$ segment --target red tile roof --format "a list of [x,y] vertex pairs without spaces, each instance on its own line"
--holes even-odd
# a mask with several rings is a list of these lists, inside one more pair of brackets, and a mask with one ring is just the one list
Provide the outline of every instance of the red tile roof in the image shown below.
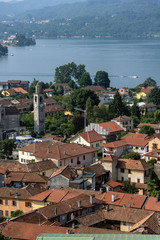
[[141,123],[136,127],[139,128],[145,125],[149,126],[156,130],[158,129],[159,130],[160,129],[160,125],[158,124],[142,123]]
[[149,140],[148,135],[146,134],[133,133],[129,133],[127,134],[121,138],[121,139],[126,141],[128,145],[142,146],[146,146],[148,144]]
[[118,157],[117,157],[113,155],[107,155],[106,157],[101,159],[102,162],[109,162],[118,161]]
[[111,142],[101,145],[101,146],[109,148],[115,148],[122,147],[127,145],[127,141],[123,140],[119,140],[117,141]]
[[149,198],[145,205],[145,209],[147,210],[158,211],[159,213],[160,209],[160,202],[159,200],[158,202],[156,197],[149,197]]
[[[104,201],[108,204],[120,206],[126,205],[124,206],[130,206],[132,208],[140,208],[138,209],[142,208],[143,205],[147,197],[145,196],[132,194],[116,192],[109,191],[105,193],[104,194],[104,195],[102,199]],[[112,195],[116,196],[115,197],[115,199],[113,203],[112,201]]]
[[39,235],[42,234],[66,234],[67,231],[72,230],[71,228],[58,226],[52,225],[40,225],[27,223],[19,222],[14,222],[10,221],[2,231],[3,235],[8,238],[28,240],[36,240]]
[[73,143],[64,143],[58,142],[54,143],[53,141],[46,141],[44,142],[40,142],[31,144],[21,148],[20,151],[24,151],[33,153],[34,156],[38,157],[54,159],[60,160],[61,159],[66,159],[72,157],[81,155],[89,153],[97,152],[98,151],[97,148],[93,148],[85,146],[83,146]]
[[45,201],[46,197],[47,199],[48,197],[53,191],[54,190],[47,190],[43,192],[35,195],[32,197],[30,197],[30,200],[41,201]]
[[92,131],[91,131],[79,133],[79,135],[89,143],[101,141],[105,140],[105,138],[104,138],[94,130]]
[[107,131],[111,133],[121,132],[125,130],[123,129],[117,124],[113,121],[108,121],[110,122],[99,123],[99,125],[105,129]]
[[20,87],[16,88],[11,88],[17,93],[28,94],[28,92],[22,88]]
[[119,182],[113,181],[109,181],[107,182],[106,183],[106,184],[113,188],[120,186],[123,186],[123,184]]
[[124,159],[118,159],[117,166],[117,168],[121,168],[126,169],[136,170],[145,171],[150,169],[154,167],[148,164],[148,163],[143,160],[142,161],[140,160]]

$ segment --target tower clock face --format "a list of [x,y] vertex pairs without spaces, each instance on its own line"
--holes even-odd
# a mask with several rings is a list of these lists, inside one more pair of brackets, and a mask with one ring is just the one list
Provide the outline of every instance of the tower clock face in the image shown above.
[[37,107],[37,104],[35,104],[35,107]]
[[41,102],[40,107],[43,107],[43,104]]

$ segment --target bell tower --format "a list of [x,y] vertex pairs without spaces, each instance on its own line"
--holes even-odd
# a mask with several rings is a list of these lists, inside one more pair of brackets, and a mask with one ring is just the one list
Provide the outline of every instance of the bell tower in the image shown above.
[[45,113],[44,100],[44,96],[42,87],[40,83],[38,82],[35,88],[34,101],[33,100],[34,104],[34,132],[39,135],[41,135],[45,134]]

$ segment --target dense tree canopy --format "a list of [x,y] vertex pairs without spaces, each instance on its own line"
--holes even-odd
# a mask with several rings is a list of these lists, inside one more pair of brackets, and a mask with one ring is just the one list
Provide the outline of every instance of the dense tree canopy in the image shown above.
[[160,103],[160,89],[158,87],[154,87],[156,88],[153,88],[150,92],[147,97],[147,100],[150,104],[151,102],[157,105],[159,105]]
[[0,43],[0,56],[4,55],[8,53],[8,48],[6,46],[2,46]]
[[86,72],[85,67],[85,65],[79,64],[81,65],[77,65],[73,62],[66,64],[62,66],[57,67],[55,70],[55,82],[58,83],[68,83],[72,80],[78,81],[78,79],[80,79],[83,73]]
[[104,71],[98,71],[95,76],[94,81],[95,81],[95,85],[97,85],[102,86],[106,88],[110,86],[110,81],[108,77],[108,73]]
[[155,87],[157,84],[155,80],[154,80],[150,77],[146,79],[143,84],[145,84],[147,86],[151,86]]
[[4,139],[6,140],[1,140],[0,143],[0,149],[1,153],[7,157],[7,158],[11,155],[12,155],[13,150],[17,147],[16,146],[14,140],[8,139]]
[[146,134],[148,134],[150,136],[154,134],[155,132],[155,131],[151,126],[147,125],[142,125],[144,126],[140,127],[139,133]]
[[109,110],[113,115],[113,117],[117,117],[121,115],[130,115],[129,109],[128,108],[124,102],[122,100],[121,96],[118,91],[117,91],[115,95],[113,100],[112,101],[109,105]]
[[90,76],[89,72],[84,72],[78,81],[78,83],[80,86],[81,87],[89,86],[92,85],[92,80]]
[[88,98],[90,98],[92,101],[93,106],[99,104],[99,99],[98,97],[92,90],[88,89],[78,89],[74,91],[70,96],[68,100],[68,104],[67,106],[70,111],[74,112],[75,110],[75,108],[79,108],[85,110],[86,108],[86,103]]

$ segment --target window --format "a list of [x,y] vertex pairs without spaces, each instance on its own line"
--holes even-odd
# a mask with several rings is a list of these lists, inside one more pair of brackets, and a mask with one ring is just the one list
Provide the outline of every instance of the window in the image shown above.
[[46,172],[43,172],[42,175],[45,176],[46,174]]
[[4,211],[0,210],[0,217],[3,216],[3,212]]
[[77,157],[77,164],[80,164],[79,157]]
[[93,153],[93,157],[95,157],[95,153]]
[[62,161],[60,161],[60,166],[62,166]]
[[137,147],[136,145],[136,149],[139,149],[138,145]]
[[5,205],[8,205],[8,200],[5,200]]
[[4,200],[0,199],[0,205],[3,205],[3,201]]
[[85,154],[83,157],[83,160],[85,160]]
[[8,210],[5,210],[5,216],[8,217]]
[[13,200],[12,202],[12,206],[16,206],[16,201]]
[[121,181],[123,182],[124,181],[124,177],[121,177]]
[[128,174],[131,174],[131,170],[129,168],[128,170]]
[[32,206],[30,202],[25,202],[25,207],[31,207]]
[[73,163],[73,159],[71,159],[71,163]]
[[125,222],[123,222],[123,225],[126,226],[128,224]]
[[99,147],[99,143],[98,144],[97,142],[96,147]]
[[121,171],[121,173],[124,173],[124,168],[122,168]]
[[140,179],[137,179],[137,183],[140,183]]

